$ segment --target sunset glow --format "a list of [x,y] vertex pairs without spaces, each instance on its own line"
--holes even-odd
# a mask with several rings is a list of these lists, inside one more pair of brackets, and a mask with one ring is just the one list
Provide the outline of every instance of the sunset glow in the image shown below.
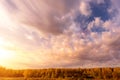
[[3,65],[7,67],[10,67],[12,65],[9,65],[11,60],[13,60],[11,59],[15,57],[14,56],[12,52],[4,49],[0,48],[0,65]]
[[56,67],[60,68],[67,67],[84,67],[107,67],[105,66],[113,67],[120,66],[120,25],[120,0],[36,0],[1,0],[0,3],[0,66],[2,66],[10,68],[17,68],[21,69],[26,68],[52,68]]
[[15,52],[11,50],[8,49],[11,47],[13,47],[13,45],[9,42],[5,40],[5,39],[1,37],[0,40],[0,65],[7,66],[5,67],[10,67],[12,65],[9,65],[12,60],[15,60],[12,58],[16,57],[14,55]]

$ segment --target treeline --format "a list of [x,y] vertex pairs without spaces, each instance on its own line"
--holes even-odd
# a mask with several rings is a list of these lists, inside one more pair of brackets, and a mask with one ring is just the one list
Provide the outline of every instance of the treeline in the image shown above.
[[0,67],[0,77],[18,77],[33,78],[38,78],[36,77],[43,78],[70,78],[74,80],[89,79],[115,79],[113,80],[117,79],[120,79],[120,68],[99,68],[83,69],[79,68],[75,69],[34,69],[22,70],[18,70],[6,69],[2,67]]

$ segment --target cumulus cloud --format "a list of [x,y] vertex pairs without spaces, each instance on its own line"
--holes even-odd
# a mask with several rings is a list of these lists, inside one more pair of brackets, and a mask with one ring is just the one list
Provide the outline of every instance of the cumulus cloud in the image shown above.
[[84,1],[82,1],[81,0],[79,9],[81,14],[87,16],[91,15],[91,11],[89,3]]
[[[73,0],[58,0],[60,1],[52,0],[53,1],[45,0],[38,0],[37,2],[33,0],[20,1],[10,0],[2,0],[0,3],[6,12],[9,17],[13,19],[12,23],[9,27],[14,25],[14,28],[3,30],[5,29],[0,30],[3,33],[0,33],[3,37],[4,34],[8,40],[9,38],[14,44],[23,48],[18,49],[20,55],[15,56],[19,59],[10,63],[16,63],[19,67],[20,66],[24,65],[24,68],[38,68],[59,67],[93,67],[100,66],[98,67],[105,66],[120,66],[118,62],[120,59],[120,50],[119,52],[120,46],[119,48],[120,40],[119,42],[120,36],[119,37],[120,31],[120,26],[119,22],[120,18],[119,13],[119,0],[113,1],[115,0]],[[25,51],[25,53],[20,51],[23,50]],[[118,12],[114,12],[115,9]],[[44,36],[42,35],[47,34]]]

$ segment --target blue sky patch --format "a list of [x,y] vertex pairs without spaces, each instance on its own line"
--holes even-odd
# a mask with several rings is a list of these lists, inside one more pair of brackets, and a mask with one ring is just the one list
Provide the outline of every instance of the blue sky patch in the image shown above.
[[94,20],[94,17],[100,17],[101,19],[101,20],[105,21],[110,19],[111,18],[110,14],[111,15],[108,11],[108,9],[109,9],[111,5],[111,1],[109,0],[105,0],[105,2],[103,3],[98,4],[91,2],[93,3],[90,3],[91,8],[92,12],[92,15],[89,17],[92,17]]

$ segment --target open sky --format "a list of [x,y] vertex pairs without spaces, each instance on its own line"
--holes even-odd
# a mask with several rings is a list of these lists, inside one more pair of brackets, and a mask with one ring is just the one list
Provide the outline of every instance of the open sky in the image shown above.
[[95,67],[120,67],[120,0],[0,0],[0,65],[9,68],[17,69],[36,68],[71,68],[80,67],[84,68]]

